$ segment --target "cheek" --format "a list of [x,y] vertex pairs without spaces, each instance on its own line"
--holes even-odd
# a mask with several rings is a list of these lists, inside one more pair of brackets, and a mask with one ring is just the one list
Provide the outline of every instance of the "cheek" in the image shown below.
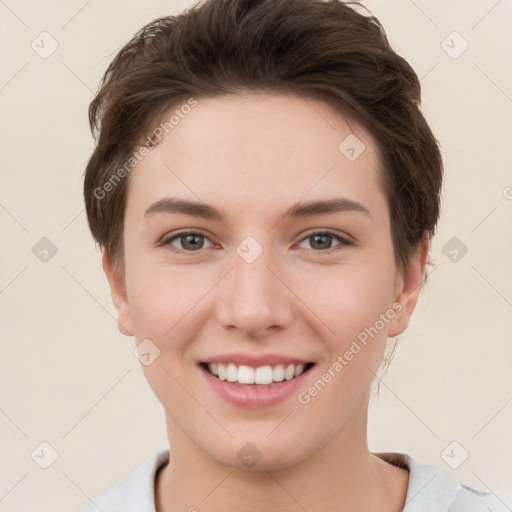
[[317,271],[308,278],[307,273],[302,275],[302,285],[298,294],[303,297],[305,302],[318,317],[324,322],[336,339],[348,340],[367,328],[375,324],[380,314],[385,312],[391,305],[393,287],[392,274],[383,264],[377,265],[362,264],[356,265],[333,267],[323,274]]
[[162,403],[169,403],[179,397],[178,402],[190,405],[184,392],[178,382],[183,382],[186,356],[190,341],[199,336],[202,322],[197,319],[201,313],[203,305],[201,300],[206,288],[205,281],[190,272],[184,272],[178,268],[171,269],[156,262],[138,267],[137,273],[132,273],[132,279],[129,300],[133,318],[135,337],[138,343],[148,339],[159,349],[159,356],[149,365],[142,365],[142,369],[151,388]]
[[339,408],[333,409],[332,413],[337,415],[337,421],[342,422],[349,409],[355,406],[365,392],[381,364],[386,344],[388,326],[396,312],[391,308],[392,292],[392,272],[387,272],[384,265],[365,265],[336,269],[336,278],[317,281],[309,296],[311,308],[329,328],[323,338],[324,346],[329,356],[323,361],[316,381],[302,391],[300,403],[313,405],[310,412],[314,411],[318,417],[322,417],[324,404],[338,404]]
[[179,330],[184,319],[187,315],[193,313],[194,307],[200,300],[205,290],[205,282],[198,274],[177,266],[172,267],[156,261],[136,261],[134,258],[130,276],[132,280],[128,283],[130,308],[134,321],[135,335],[137,339],[149,338],[160,344],[162,340],[173,337],[173,331]]

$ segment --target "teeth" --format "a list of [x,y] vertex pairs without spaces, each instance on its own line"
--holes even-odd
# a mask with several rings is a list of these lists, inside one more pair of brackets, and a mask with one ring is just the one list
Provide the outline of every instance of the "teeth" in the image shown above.
[[286,380],[290,380],[294,377],[294,373],[295,367],[292,363],[291,365],[288,365],[285,371],[285,372],[284,376]]
[[218,364],[217,367],[218,372],[218,376],[220,380],[226,380],[227,375],[227,371],[225,365],[221,364]]
[[284,380],[290,380],[304,372],[305,364],[300,364],[296,365],[292,364],[285,366],[281,364],[272,367],[268,365],[255,368],[243,365],[238,366],[232,363],[225,364],[221,363],[209,363],[207,366],[209,372],[216,376],[221,380],[226,380],[234,383],[254,385],[268,385],[274,382],[281,382]]
[[273,380],[273,371],[271,366],[262,366],[264,367],[259,367],[255,370],[254,375],[254,382],[257,384],[271,384]]
[[236,379],[239,383],[244,384],[254,384],[255,382],[255,372],[253,368],[251,367],[241,365],[238,369],[237,379]]
[[238,371],[237,367],[233,364],[231,364],[231,363],[227,365],[226,372],[226,380],[229,382],[234,382],[238,380]]
[[285,365],[278,365],[273,368],[273,381],[278,382],[280,382],[284,380],[285,373],[284,366]]

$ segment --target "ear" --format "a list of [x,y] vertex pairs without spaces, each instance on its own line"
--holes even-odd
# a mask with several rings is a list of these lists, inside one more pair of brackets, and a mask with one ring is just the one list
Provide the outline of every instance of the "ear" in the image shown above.
[[429,249],[429,238],[426,232],[424,237],[413,253],[404,275],[398,275],[396,283],[394,304],[400,304],[401,308],[389,324],[388,335],[390,337],[396,336],[404,332],[407,326],[416,306],[424,277]]
[[123,278],[114,271],[111,259],[107,252],[103,249],[102,263],[103,269],[107,277],[110,287],[112,300],[117,312],[118,328],[121,333],[127,336],[134,336],[132,317],[127,298],[125,282]]

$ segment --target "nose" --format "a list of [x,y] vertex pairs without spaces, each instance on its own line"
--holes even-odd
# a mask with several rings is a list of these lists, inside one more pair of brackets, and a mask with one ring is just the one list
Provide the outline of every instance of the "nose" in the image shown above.
[[279,275],[278,266],[273,259],[267,256],[266,249],[255,261],[248,263],[236,253],[233,259],[233,267],[223,281],[223,286],[219,289],[217,307],[217,318],[222,326],[231,330],[238,330],[240,335],[250,338],[262,338],[271,331],[284,329],[291,324],[293,316],[293,300],[294,296],[289,289],[283,277]]

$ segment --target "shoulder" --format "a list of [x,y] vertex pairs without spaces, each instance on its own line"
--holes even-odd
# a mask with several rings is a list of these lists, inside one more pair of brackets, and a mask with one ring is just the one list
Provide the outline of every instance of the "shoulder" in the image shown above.
[[169,459],[169,449],[163,449],[151,455],[133,471],[104,490],[87,503],[82,512],[96,512],[100,510],[103,512],[139,512],[142,510],[149,512],[154,512],[155,508],[155,493],[154,489],[155,481],[155,476],[159,468],[166,464]]
[[503,493],[489,492],[475,489],[460,482],[455,478],[438,467],[430,464],[422,464],[414,460],[410,455],[402,453],[376,453],[373,454],[392,464],[409,470],[409,480],[405,506],[402,512],[510,512],[512,508],[512,497]]
[[449,510],[449,512],[480,512],[510,512],[512,509],[512,496],[501,492],[486,492],[478,490],[460,483],[460,488],[457,493]]

